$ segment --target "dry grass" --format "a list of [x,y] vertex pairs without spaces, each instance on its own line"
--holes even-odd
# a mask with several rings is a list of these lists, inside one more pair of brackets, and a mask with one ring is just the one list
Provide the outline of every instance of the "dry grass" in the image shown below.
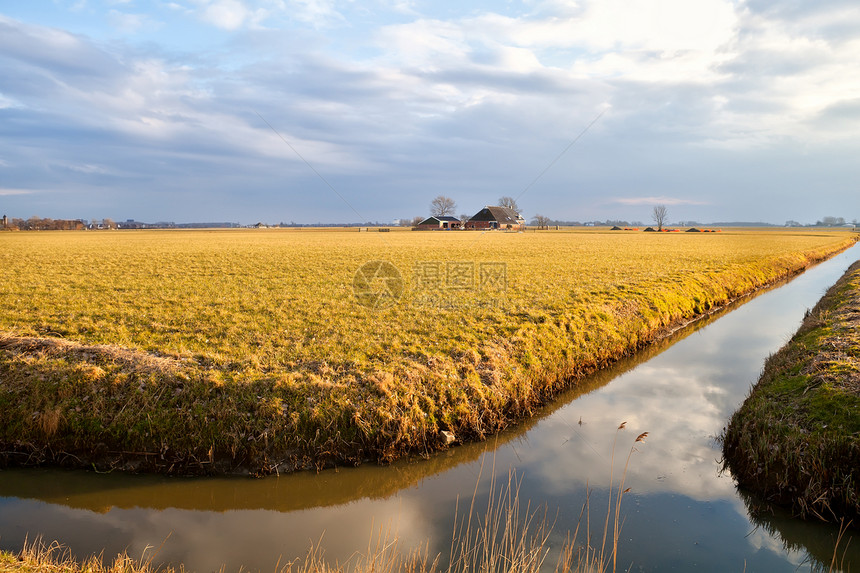
[[110,561],[105,561],[102,556],[92,556],[82,561],[75,559],[70,550],[56,543],[46,544],[40,539],[33,542],[25,542],[20,553],[0,552],[0,573],[154,573],[158,571],[165,573],[183,573],[185,568],[159,568],[153,566],[154,552],[137,560],[130,557],[125,553],[120,554]]
[[[482,439],[527,416],[581,376],[639,348],[672,327],[850,246],[855,236],[843,231],[746,231],[700,234],[580,232],[504,233],[375,233],[241,230],[216,232],[133,231],[118,233],[7,233],[0,236],[0,267],[5,271],[0,313],[0,443],[7,463],[55,462],[142,471],[205,473],[244,467],[259,473],[369,460],[387,461],[406,454],[423,454],[445,446],[439,432],[452,431],[460,441]],[[425,263],[504,263],[507,274],[506,289],[461,290],[455,282],[428,298],[415,275]],[[399,303],[378,311],[359,305],[353,292],[354,275],[363,262],[388,259],[403,275],[406,291]]]

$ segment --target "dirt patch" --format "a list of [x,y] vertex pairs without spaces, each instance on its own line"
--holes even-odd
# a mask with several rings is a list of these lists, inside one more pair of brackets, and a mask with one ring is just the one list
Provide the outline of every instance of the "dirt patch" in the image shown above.
[[118,362],[142,372],[175,373],[188,367],[188,362],[173,358],[161,356],[113,345],[88,345],[57,338],[31,337],[22,337],[11,335],[7,333],[0,333],[0,350],[5,350],[11,353],[50,357],[64,356],[87,362],[96,362],[105,361]]

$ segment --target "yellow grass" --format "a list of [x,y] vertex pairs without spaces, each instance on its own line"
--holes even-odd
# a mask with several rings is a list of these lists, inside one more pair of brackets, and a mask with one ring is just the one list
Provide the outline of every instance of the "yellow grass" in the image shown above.
[[[0,235],[0,267],[3,271],[0,305],[0,442],[17,451],[57,459],[57,451],[114,462],[136,454],[142,469],[211,470],[219,459],[261,471],[332,461],[383,459],[440,448],[439,430],[450,430],[460,439],[479,439],[518,419],[582,374],[643,345],[665,328],[800,269],[851,244],[853,235],[844,231],[766,230],[671,234],[595,231],[521,233],[242,230],[234,231],[8,232]],[[356,273],[367,261],[388,261],[402,273],[403,298],[386,309],[361,305],[375,299],[355,297],[356,286],[377,294],[386,281],[356,282]],[[427,287],[433,270],[442,271],[440,289]],[[454,270],[472,272],[473,281]],[[40,340],[62,338],[71,344]]]

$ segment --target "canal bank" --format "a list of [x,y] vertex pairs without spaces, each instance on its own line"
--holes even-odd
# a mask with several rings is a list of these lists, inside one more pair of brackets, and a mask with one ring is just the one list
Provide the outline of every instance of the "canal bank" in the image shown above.
[[853,520],[856,525],[860,516],[860,262],[853,265],[806,316],[799,330],[785,346],[767,360],[760,378],[741,408],[732,417],[724,437],[724,449],[726,464],[741,486],[770,501],[788,506],[799,516],[834,521]]

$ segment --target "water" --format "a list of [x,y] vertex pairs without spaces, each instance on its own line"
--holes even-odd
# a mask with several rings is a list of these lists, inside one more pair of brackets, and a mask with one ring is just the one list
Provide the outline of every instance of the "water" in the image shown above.
[[[148,547],[158,548],[156,562],[181,563],[196,571],[245,569],[267,571],[305,553],[312,542],[321,544],[328,559],[343,562],[358,551],[366,551],[373,532],[390,531],[404,548],[428,545],[432,553],[448,551],[458,498],[461,516],[476,490],[479,505],[486,498],[492,476],[504,482],[512,469],[521,478],[520,497],[546,509],[554,527],[550,545],[556,548],[576,524],[589,491],[592,523],[603,525],[615,441],[615,484],[630,453],[625,485],[632,489],[624,498],[619,565],[634,571],[804,571],[830,561],[838,531],[834,526],[796,521],[739,493],[729,476],[721,473],[719,435],[759,375],[764,359],[784,344],[799,325],[803,315],[860,255],[860,244],[783,285],[678,333],[674,338],[593,377],[518,428],[485,443],[457,447],[426,460],[400,462],[388,467],[366,466],[253,480],[245,478],[187,479],[42,470],[0,470],[0,548],[18,551],[26,537],[60,541],[80,557],[104,551],[107,556],[125,550],[140,557]],[[860,569],[860,535],[843,540],[844,565]],[[644,431],[650,435],[630,454],[635,437]]]

